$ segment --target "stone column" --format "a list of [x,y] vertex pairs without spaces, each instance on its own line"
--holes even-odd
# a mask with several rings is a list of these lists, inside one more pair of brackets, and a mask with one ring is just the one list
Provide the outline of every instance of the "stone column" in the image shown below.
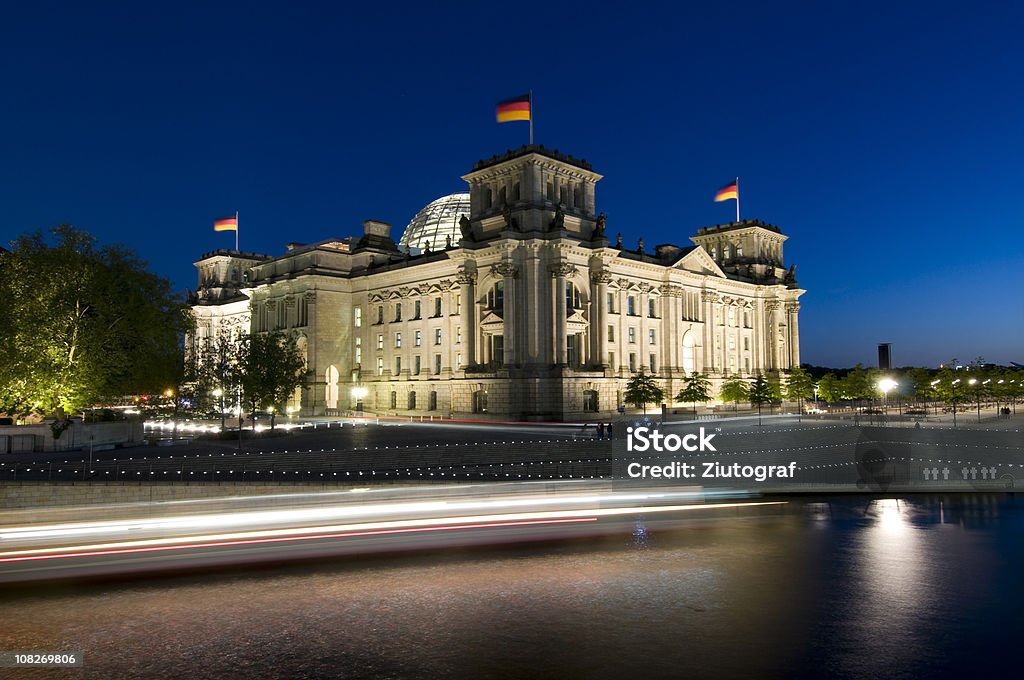
[[477,365],[476,350],[477,338],[476,317],[476,300],[475,289],[476,273],[463,270],[457,276],[457,280],[460,285],[460,293],[462,297],[462,313],[465,320],[463,336],[467,343],[466,360],[466,365]]
[[516,316],[518,301],[517,302],[516,280],[518,273],[518,268],[506,261],[492,266],[492,272],[503,277],[504,292],[503,313],[503,323],[504,345],[502,359],[505,367],[509,368],[515,363],[517,350],[516,341]]
[[792,368],[800,366],[799,347],[798,315],[800,306],[798,302],[791,302],[786,305],[786,309],[789,317],[789,338],[790,366]]
[[714,313],[714,305],[719,299],[719,295],[713,291],[703,290],[701,297],[703,305],[704,331],[704,359],[703,370],[709,373],[713,373],[717,370],[717,366],[715,353],[715,338],[718,331]]
[[607,303],[608,285],[612,277],[609,271],[600,271],[591,274],[597,304],[596,313],[591,315],[597,318],[596,328],[591,332],[595,335],[594,342],[595,365],[607,368],[608,345],[607,340],[608,312]]
[[576,271],[576,267],[568,263],[563,262],[551,265],[550,270],[555,282],[554,289],[554,307],[555,313],[554,326],[554,340],[555,344],[554,353],[554,363],[559,366],[565,366],[567,362],[566,351],[567,330],[566,325],[567,314],[565,294],[566,276]]
[[540,339],[541,334],[540,330],[543,326],[540,304],[541,279],[539,273],[539,254],[536,247],[528,247],[526,265],[525,279],[526,307],[525,311],[528,351],[524,360],[531,362],[539,362],[544,363],[541,358]]
[[778,368],[778,335],[777,314],[780,304],[777,300],[773,300],[766,303],[765,308],[765,324],[766,328],[765,339],[765,370],[773,370]]

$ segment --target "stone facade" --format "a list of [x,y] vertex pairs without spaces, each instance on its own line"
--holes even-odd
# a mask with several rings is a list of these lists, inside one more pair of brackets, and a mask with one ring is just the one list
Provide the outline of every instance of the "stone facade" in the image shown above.
[[479,163],[463,179],[469,184],[471,213],[449,248],[413,255],[399,252],[385,223],[366,221],[363,236],[296,245],[279,257],[217,251],[199,260],[200,286],[194,298],[198,327],[194,343],[222,332],[288,330],[298,336],[314,380],[296,404],[305,414],[318,415],[358,409],[382,413],[478,414],[513,419],[563,419],[610,413],[619,405],[628,378],[642,368],[655,375],[669,394],[677,393],[687,372],[705,371],[717,385],[728,374],[747,376],[799,366],[798,299],[803,292],[783,265],[783,235],[777,227],[754,220],[699,229],[692,246],[662,245],[631,250],[607,240],[605,218],[596,212],[595,185],[602,178],[585,162],[531,145]]

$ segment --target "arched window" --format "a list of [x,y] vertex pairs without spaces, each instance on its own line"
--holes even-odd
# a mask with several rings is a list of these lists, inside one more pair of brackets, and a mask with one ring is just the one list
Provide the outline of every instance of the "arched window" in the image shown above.
[[583,394],[583,407],[585,411],[594,412],[599,411],[598,392],[595,390],[585,390]]
[[572,283],[567,281],[565,285],[566,307],[567,310],[582,308],[580,292],[578,288]]
[[337,409],[339,393],[339,388],[338,384],[339,376],[339,372],[336,366],[332,365],[327,368],[325,375],[325,400],[327,409]]
[[480,390],[473,392],[473,413],[486,413],[488,409],[488,396],[486,390]]
[[417,401],[416,392],[411,390],[408,394],[408,409],[412,410],[416,409],[416,405]]
[[437,391],[430,391],[428,397],[428,410],[437,410]]
[[390,395],[390,408],[394,409],[397,408],[397,392],[391,390]]
[[682,342],[683,351],[682,356],[683,370],[688,374],[695,372],[695,348],[694,335],[692,331],[688,331],[683,335]]

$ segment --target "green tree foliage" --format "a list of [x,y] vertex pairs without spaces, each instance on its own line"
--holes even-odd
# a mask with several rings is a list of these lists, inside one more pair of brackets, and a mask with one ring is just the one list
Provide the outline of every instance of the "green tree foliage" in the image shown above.
[[915,401],[922,402],[935,397],[936,393],[934,388],[931,384],[935,379],[929,371],[923,368],[912,368],[905,373],[900,382],[902,387],[905,383],[902,393],[910,395]]
[[626,402],[642,409],[646,414],[646,403],[659,403],[664,397],[664,390],[659,386],[654,378],[646,374],[642,367],[639,372],[630,378],[627,384],[624,396]]
[[747,381],[736,375],[733,375],[726,378],[721,387],[720,398],[725,402],[734,402],[734,411],[737,408],[740,401],[745,401],[749,398],[750,385]]
[[864,369],[863,365],[858,363],[855,368],[850,371],[841,383],[841,398],[849,400],[865,400],[874,398],[875,394],[875,388],[871,385],[868,372]]
[[757,405],[760,425],[760,417],[763,404],[773,404],[776,397],[775,389],[767,377],[759,373],[751,384],[748,398],[751,403]]
[[270,410],[272,429],[275,423],[276,414],[284,410],[288,401],[305,381],[305,362],[294,337],[278,332],[244,336],[239,340],[238,373],[242,396],[252,413],[263,410]]
[[820,399],[826,402],[836,402],[842,400],[842,385],[840,380],[832,373],[828,373],[818,380],[818,395]]
[[675,397],[676,401],[693,403],[695,415],[696,413],[696,403],[705,403],[711,400],[711,383],[706,374],[694,372],[684,378],[684,386]]
[[49,236],[39,233],[18,237],[10,253],[0,253],[0,399],[0,410],[23,415],[34,413],[62,415],[105,400],[131,394],[158,393],[178,383],[181,339],[190,318],[182,299],[172,293],[169,281],[151,273],[133,252],[121,246],[98,246],[93,236],[65,224],[52,229]]
[[785,387],[785,396],[788,400],[800,402],[801,410],[804,401],[812,399],[814,395],[814,384],[812,376],[804,369],[800,367],[795,367],[789,371]]

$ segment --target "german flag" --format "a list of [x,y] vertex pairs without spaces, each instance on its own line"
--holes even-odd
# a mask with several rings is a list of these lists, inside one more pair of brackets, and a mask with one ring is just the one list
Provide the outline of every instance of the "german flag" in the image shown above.
[[237,231],[238,227],[238,223],[237,214],[232,216],[216,219],[214,222],[214,229],[216,232],[227,231]]
[[716,192],[714,200],[716,202],[721,202],[732,199],[738,200],[738,180],[737,180],[721,188]]
[[530,121],[531,117],[531,98],[530,94],[525,94],[520,96],[504,100],[497,104],[496,118],[498,123],[517,121]]

